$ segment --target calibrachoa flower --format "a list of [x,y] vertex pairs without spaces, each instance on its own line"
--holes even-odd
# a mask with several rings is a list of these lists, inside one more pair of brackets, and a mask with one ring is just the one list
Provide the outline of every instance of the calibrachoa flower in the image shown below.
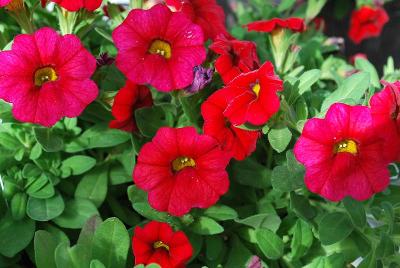
[[374,127],[370,109],[364,106],[351,106],[337,103],[330,107],[324,119],[315,118],[308,120],[304,127],[303,132],[296,144],[294,150],[295,157],[306,166],[305,184],[310,191],[318,194],[332,201],[338,201],[348,196],[360,201],[368,199],[375,193],[383,191],[389,184],[388,162],[382,156],[384,148],[382,141]]
[[93,11],[99,8],[102,2],[102,0],[50,0],[60,5],[62,7],[72,12],[77,11],[82,8],[86,9],[90,11]]
[[202,29],[204,33],[205,39],[215,39],[217,35],[222,34],[226,36],[230,36],[226,29],[225,24],[225,14],[223,8],[217,4],[216,0],[166,0],[167,5],[174,7],[176,10],[184,12],[193,22],[199,25]]
[[389,83],[385,82],[385,87],[382,91],[377,93],[372,97],[370,102],[372,114],[374,121],[374,123],[378,129],[379,133],[382,134],[385,140],[385,149],[381,150],[382,154],[386,155],[390,162],[400,160],[400,81],[393,83]]
[[279,98],[277,92],[283,90],[283,82],[274,72],[274,68],[271,62],[266,62],[257,70],[241,74],[230,82],[226,87],[229,94],[230,101],[228,106],[224,113],[234,125],[240,125],[247,122],[256,125],[260,125],[264,124],[279,110],[280,104]]
[[134,170],[133,177],[134,181],[138,187],[148,192],[148,197],[150,205],[155,209],[159,211],[166,211],[175,216],[181,216],[189,212],[191,208],[206,208],[212,206],[218,201],[219,197],[227,192],[229,185],[228,175],[225,169],[228,164],[230,159],[229,155],[222,151],[217,141],[212,137],[205,135],[199,135],[193,127],[176,128],[162,127],[158,131],[152,141],[144,145],[139,153],[137,163]]
[[144,264],[157,263],[163,268],[183,268],[193,254],[193,249],[187,237],[184,232],[180,231],[175,232],[169,224],[153,221],[151,221],[142,228],[138,226],[134,228],[134,232],[132,240],[133,252],[135,258],[135,265]]
[[96,68],[96,60],[83,46],[79,38],[73,35],[60,36],[56,31],[50,28],[43,28],[32,34],[21,34],[15,38],[11,50],[0,52],[0,60],[2,67],[0,74],[0,98],[13,104],[13,115],[20,121],[40,124],[44,126],[51,126],[65,116],[71,118],[80,115],[87,105],[96,99],[98,92],[97,85],[90,79]]
[[358,44],[365,39],[379,36],[385,24],[389,21],[389,17],[384,9],[380,7],[374,7],[364,6],[359,9],[352,12],[349,33],[349,37],[354,43]]
[[246,26],[248,31],[267,32],[271,32],[276,31],[282,29],[289,29],[294,32],[301,32],[305,31],[306,27],[303,19],[301,18],[290,18],[284,19],[278,18],[274,18],[269,20],[256,21],[245,25]]
[[138,84],[149,84],[161,91],[169,91],[177,89],[182,89],[191,84],[193,80],[193,68],[203,62],[206,57],[206,51],[203,44],[204,40],[202,31],[200,27],[189,20],[186,15],[181,12],[171,12],[164,4],[158,4],[147,10],[135,9],[130,12],[128,16],[122,24],[113,31],[113,38],[118,49],[118,54],[116,60],[116,65],[129,79]]
[[222,35],[220,35],[215,39],[214,43],[211,44],[209,48],[216,53],[220,55],[216,61],[215,66],[218,72],[221,76],[225,84],[229,83],[233,79],[242,73],[251,71],[257,69],[260,65],[259,60],[257,54],[255,42],[237,40],[233,39],[229,39]]
[[228,152],[237,160],[243,160],[253,152],[256,148],[257,139],[261,136],[259,131],[250,131],[238,128],[232,125],[224,115],[224,112],[228,105],[229,101],[227,89],[221,89],[212,94],[201,106],[201,112],[204,119],[204,133],[217,139],[221,144],[223,149]]
[[0,7],[3,7],[7,5],[12,1],[10,0],[0,0]]
[[137,85],[128,80],[123,88],[119,90],[116,96],[115,96],[112,108],[112,113],[116,120],[111,121],[109,125],[110,128],[115,128],[131,132],[138,130],[135,119],[135,111],[140,108],[152,106],[153,102],[152,96],[150,90],[145,86],[141,85]]

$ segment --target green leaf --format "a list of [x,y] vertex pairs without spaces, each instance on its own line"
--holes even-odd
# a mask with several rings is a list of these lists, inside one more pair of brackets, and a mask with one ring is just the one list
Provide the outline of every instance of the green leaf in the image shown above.
[[308,223],[300,219],[298,219],[293,229],[293,237],[291,242],[292,256],[293,259],[297,259],[303,257],[307,252],[310,248],[313,242],[313,234],[311,228]]
[[106,266],[104,266],[104,264],[98,260],[92,260],[90,264],[90,268],[106,268]]
[[96,165],[96,159],[88,156],[82,155],[76,155],[69,158],[65,159],[62,163],[61,169],[63,178],[69,177],[71,175],[79,175],[85,173]]
[[299,87],[299,94],[301,95],[310,90],[311,90],[312,85],[314,84],[320,79],[321,75],[321,71],[318,69],[315,69],[304,72],[299,78],[300,82]]
[[49,152],[57,152],[62,150],[64,146],[64,144],[63,139],[56,135],[50,130],[52,129],[44,128],[34,128],[34,133],[36,141],[40,144],[44,151]]
[[88,219],[94,215],[100,215],[96,207],[91,201],[84,199],[80,199],[76,198],[67,202],[63,213],[59,216],[53,220],[56,224],[63,228],[76,229],[82,228],[85,223]]
[[283,2],[282,0],[277,8],[277,11],[280,13],[293,7],[293,6],[296,2],[296,0],[283,0]]
[[14,151],[20,148],[22,144],[13,136],[5,132],[0,132],[0,146],[3,147],[8,150]]
[[343,201],[344,206],[346,209],[354,225],[360,228],[363,228],[366,224],[366,213],[364,209],[364,207],[362,203],[352,199],[350,197],[346,197]]
[[22,174],[24,178],[35,178],[41,175],[42,171],[41,169],[34,165],[30,163],[29,163],[25,165],[23,169]]
[[326,257],[318,257],[314,259],[311,263],[303,267],[306,268],[341,268],[346,267],[343,254],[341,253],[336,253]]
[[268,134],[268,139],[273,149],[279,153],[283,152],[286,149],[290,142],[292,137],[292,134],[289,129],[285,127],[286,128],[278,129],[271,129]]
[[27,199],[27,195],[24,193],[19,192],[14,195],[11,200],[11,210],[10,208],[11,214],[14,220],[20,220],[24,218],[26,214]]
[[256,232],[256,236],[257,244],[263,253],[266,257],[273,260],[279,258],[283,255],[284,251],[284,244],[281,238],[279,237],[273,232],[267,229],[257,229]]
[[222,233],[224,230],[224,228],[214,220],[210,218],[202,216],[193,221],[195,222],[189,226],[190,230],[195,233],[197,234],[204,235],[212,235]]
[[364,94],[369,87],[370,83],[370,77],[368,73],[364,72],[360,72],[352,75],[343,81],[342,85],[328,96],[324,101],[321,108],[321,112],[326,112],[331,105],[338,102],[346,103],[348,100],[352,100],[355,102],[359,102],[364,95]]
[[355,61],[355,67],[359,70],[369,73],[371,80],[371,84],[376,88],[380,88],[380,81],[378,73],[376,69],[373,64],[372,64],[366,59],[361,58],[357,57]]
[[271,183],[274,189],[278,190],[282,192],[289,192],[299,188],[303,185],[303,178],[304,174],[302,172],[298,172],[294,173],[289,170],[287,166],[276,166],[273,170],[271,176]]
[[163,109],[162,105],[154,105],[156,106],[141,108],[136,110],[135,113],[136,122],[139,129],[142,134],[147,137],[153,137],[161,126],[172,126],[172,123],[170,119],[174,115],[165,109]]
[[249,250],[241,241],[236,235],[233,235],[231,239],[230,246],[230,251],[228,256],[227,263],[223,266],[226,268],[231,268],[246,267],[247,264],[253,255]]
[[321,10],[324,6],[326,4],[327,0],[310,0],[308,1],[307,2],[306,17],[307,21],[311,21],[314,18],[319,14]]
[[214,219],[220,221],[230,220],[237,219],[238,215],[236,211],[233,209],[227,206],[223,205],[218,205],[218,204],[209,208],[204,211],[204,215],[206,216]]
[[281,223],[281,221],[280,217],[275,214],[268,213],[265,213],[261,214],[253,215],[249,217],[248,218],[235,220],[238,223],[246,225],[254,228],[263,229],[268,229],[274,232],[278,230]]
[[106,197],[108,188],[108,169],[104,167],[99,167],[88,173],[82,178],[77,186],[75,193],[75,197],[79,198],[83,198],[87,199],[91,201],[98,207],[103,203]]
[[222,251],[224,246],[224,242],[222,238],[218,236],[207,236],[205,240],[206,244],[206,255],[207,259],[212,260],[216,260],[220,255]]
[[396,248],[396,247],[392,239],[389,235],[385,233],[381,233],[381,237],[380,241],[377,246],[376,251],[376,256],[378,259],[382,259],[395,254]]
[[100,225],[95,232],[93,243],[92,255],[94,259],[101,261],[106,267],[125,267],[126,262],[130,246],[130,238],[128,233],[125,227],[121,221],[116,218],[109,218]]
[[308,199],[303,196],[298,195],[291,191],[290,196],[290,207],[295,213],[297,215],[303,219],[307,221],[313,219],[316,215],[316,209],[312,206],[310,204]]
[[50,198],[46,199],[39,199],[31,197],[29,198],[26,212],[28,216],[34,220],[39,221],[48,221],[57,217],[62,214],[65,207],[64,201],[61,195],[57,193],[57,194]]
[[58,244],[56,239],[49,232],[42,230],[38,230],[35,234],[34,240],[35,262],[37,268],[56,268],[55,257],[55,250]]
[[346,213],[338,212],[334,212],[325,215],[321,220],[319,224],[319,232],[320,240],[323,245],[330,245],[341,241],[347,237],[353,230],[353,226],[350,218]]
[[232,164],[232,170],[231,175],[238,183],[256,188],[264,189],[270,185],[270,177],[271,171],[266,168],[266,167],[259,163],[255,160],[251,158],[248,158],[242,161],[234,161]]
[[28,218],[18,221],[14,221],[11,215],[7,215],[0,220],[0,254],[1,254],[7,257],[12,257],[27,247],[31,241],[34,235],[35,229],[35,222]]
[[55,259],[57,268],[72,268],[70,267],[77,268],[85,267],[81,265],[84,263],[83,262],[82,257],[79,253],[80,253],[78,246],[70,247],[68,242],[64,242],[60,244],[56,247],[55,254]]

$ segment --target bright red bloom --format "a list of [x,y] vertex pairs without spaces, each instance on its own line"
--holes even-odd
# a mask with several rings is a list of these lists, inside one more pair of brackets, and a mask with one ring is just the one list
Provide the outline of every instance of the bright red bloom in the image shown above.
[[56,3],[67,10],[72,12],[77,11],[82,8],[86,9],[90,11],[93,11],[97,9],[101,6],[102,0],[51,0],[51,1]]
[[370,102],[373,120],[380,134],[382,134],[385,140],[385,148],[381,154],[385,154],[390,162],[400,160],[400,81],[393,83],[385,83],[385,88],[381,91],[377,93],[372,97]]
[[117,67],[132,81],[137,84],[149,84],[161,91],[168,91],[185,88],[191,84],[193,80],[193,68],[198,65],[202,64],[206,57],[206,51],[203,44],[203,34],[201,28],[189,20],[186,15],[181,12],[171,12],[164,4],[157,4],[148,10],[136,9],[131,11],[123,23],[114,30],[113,34],[113,38],[119,51],[116,60]]
[[295,157],[306,166],[305,183],[310,191],[318,194],[332,201],[338,201],[348,196],[360,201],[368,199],[375,193],[383,191],[389,185],[389,177],[388,162],[382,157],[384,150],[382,139],[378,135],[374,128],[370,108],[363,106],[351,106],[338,103],[331,106],[324,119],[315,118],[308,120],[304,127],[303,132],[296,144],[294,150]]
[[239,75],[225,87],[230,90],[225,91],[230,94],[230,99],[228,107],[224,112],[224,115],[235,125],[240,125],[247,122],[254,125],[260,125],[264,124],[279,110],[280,102],[277,92],[283,90],[283,82],[274,72],[274,68],[271,62],[266,62],[257,70]]
[[0,7],[3,7],[9,4],[12,0],[0,0]]
[[374,7],[364,6],[359,9],[352,12],[349,31],[348,36],[354,43],[358,44],[365,39],[379,36],[384,26],[389,20],[388,15],[384,9],[380,7]]
[[256,45],[254,42],[237,40],[233,39],[228,39],[224,36],[220,34],[210,46],[209,48],[221,56],[215,61],[215,66],[218,72],[221,76],[225,84],[227,84],[233,79],[242,73],[251,71],[259,68],[260,65],[256,49]]
[[204,33],[205,40],[210,39],[214,40],[218,36],[216,35],[222,34],[228,37],[230,35],[226,29],[225,24],[225,14],[223,8],[217,4],[216,0],[166,0],[167,5],[174,7],[176,10],[181,11],[187,15],[193,22],[199,25],[202,29]]
[[275,30],[284,28],[289,29],[294,32],[302,32],[306,30],[306,27],[303,19],[301,18],[290,18],[284,19],[278,18],[274,18],[269,20],[256,21],[245,25],[246,26],[248,31],[267,32],[272,32]]
[[110,128],[115,128],[123,130],[130,132],[133,132],[138,130],[135,120],[135,111],[140,108],[152,106],[153,102],[152,96],[150,90],[145,86],[135,84],[128,80],[125,86],[121,89],[118,92],[114,99],[114,102],[112,108],[112,113],[116,120],[111,121],[109,125]]
[[206,135],[199,135],[193,127],[177,128],[162,127],[158,131],[152,141],[144,145],[139,153],[133,176],[134,181],[138,187],[148,192],[148,197],[150,205],[155,209],[159,211],[166,211],[175,216],[181,216],[189,212],[192,207],[205,208],[212,206],[218,201],[219,197],[227,192],[229,185],[228,175],[225,169],[229,162],[230,158],[220,147],[217,141],[211,137]]
[[181,231],[174,232],[174,231],[169,224],[155,221],[151,221],[142,228],[138,226],[134,230],[134,234],[132,239],[133,253],[135,257],[135,265],[144,264],[157,263],[163,268],[184,268],[186,263],[189,261],[193,253],[193,249],[185,233]]
[[232,125],[227,118],[223,114],[229,103],[227,89],[221,89],[212,94],[201,106],[201,112],[204,119],[204,124],[203,129],[205,134],[209,135],[217,139],[221,144],[223,149],[232,155],[237,160],[243,160],[253,152],[256,148],[257,139],[261,136],[259,131],[250,131],[238,128]]
[[0,74],[0,98],[13,104],[13,113],[16,119],[25,122],[37,123],[48,127],[53,125],[63,117],[75,117],[81,114],[87,105],[96,99],[98,92],[97,85],[90,79],[96,68],[96,60],[83,46],[79,38],[74,35],[61,36],[54,30],[50,28],[43,28],[32,34],[21,34],[14,39],[12,50],[0,52],[0,60],[2,67]]

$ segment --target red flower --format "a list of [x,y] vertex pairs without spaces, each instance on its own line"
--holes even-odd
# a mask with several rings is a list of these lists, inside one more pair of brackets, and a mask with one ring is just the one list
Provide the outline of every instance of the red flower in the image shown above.
[[221,76],[225,84],[229,83],[233,79],[243,72],[248,72],[256,69],[260,66],[259,60],[257,55],[256,46],[254,42],[247,41],[243,41],[232,39],[227,39],[225,36],[221,35],[215,39],[214,43],[211,44],[209,48],[221,56],[215,61],[215,66],[218,72]]
[[374,127],[370,109],[364,106],[351,106],[337,103],[331,106],[326,115],[325,119],[310,119],[306,123],[301,136],[297,142],[294,149],[295,157],[306,166],[305,184],[310,191],[319,194],[332,201],[338,201],[348,196],[360,201],[368,199],[375,193],[383,191],[389,185],[389,172],[387,167],[388,163],[382,156],[383,152],[383,144]]
[[389,21],[389,17],[384,9],[380,7],[374,7],[364,6],[359,9],[352,12],[349,31],[348,36],[354,43],[358,44],[365,39],[379,36],[385,24]]
[[159,129],[152,141],[144,145],[140,151],[133,175],[134,181],[138,187],[148,192],[149,203],[155,209],[159,211],[166,211],[175,216],[181,216],[189,212],[192,207],[205,208],[212,206],[218,201],[219,197],[227,192],[229,185],[228,175],[225,169],[230,159],[228,155],[220,149],[219,144],[212,137],[205,135],[198,135],[194,127],[176,128],[163,127]]
[[86,9],[90,11],[93,11],[97,9],[101,6],[102,0],[51,0],[51,1],[56,3],[67,10],[72,12],[77,11],[82,8]]
[[223,114],[228,105],[227,89],[221,89],[212,94],[201,106],[201,112],[204,119],[204,133],[217,139],[222,146],[223,150],[227,151],[233,157],[237,160],[243,160],[253,152],[256,148],[257,139],[261,136],[259,131],[249,131],[238,128],[232,125],[227,118]]
[[3,7],[9,4],[12,0],[0,0],[0,7]]
[[381,133],[385,140],[385,149],[382,150],[382,154],[385,154],[390,162],[400,160],[400,81],[393,83],[389,83],[385,82],[385,87],[382,91],[377,93],[372,97],[370,102],[373,119],[379,133]]
[[174,7],[177,10],[181,11],[187,15],[192,21],[200,26],[204,32],[205,40],[209,39],[209,38],[214,40],[217,36],[217,35],[222,34],[228,37],[230,35],[227,31],[225,25],[225,16],[223,8],[216,3],[216,0],[166,0],[167,5]]
[[43,28],[32,34],[21,34],[14,39],[12,50],[0,52],[0,60],[2,68],[0,75],[0,98],[13,104],[13,115],[20,121],[40,124],[44,126],[51,126],[64,117],[75,117],[81,114],[87,105],[96,99],[98,92],[97,85],[90,79],[96,68],[96,60],[83,46],[79,38],[73,35],[60,36],[56,31],[50,28]]
[[284,28],[289,29],[294,32],[302,32],[306,30],[306,27],[303,19],[301,18],[290,18],[284,19],[278,18],[274,18],[269,20],[256,21],[245,25],[246,26],[248,31],[267,32],[272,32],[275,30]]
[[266,62],[257,70],[239,75],[226,86],[228,90],[230,100],[227,108],[224,112],[224,115],[229,118],[234,125],[240,125],[247,122],[254,125],[260,125],[264,124],[279,110],[280,104],[279,98],[277,92],[283,90],[283,82],[274,72],[274,68],[271,62]]
[[111,121],[109,125],[110,128],[115,128],[131,132],[138,130],[135,120],[135,116],[134,112],[140,108],[152,106],[153,104],[152,96],[150,90],[145,86],[137,85],[133,83],[128,80],[125,86],[121,89],[119,91],[115,97],[114,102],[112,108],[112,113],[116,120]]
[[174,232],[170,225],[166,223],[151,221],[142,228],[140,227],[135,227],[132,241],[133,249],[133,253],[135,257],[135,265],[144,264],[157,263],[163,268],[183,268],[190,259],[193,253],[192,247],[185,233],[181,231]]
[[114,30],[113,34],[113,38],[119,51],[116,60],[117,67],[132,81],[137,84],[150,84],[161,91],[168,91],[184,88],[192,83],[193,79],[193,68],[203,62],[206,57],[206,51],[203,45],[203,36],[201,28],[197,25],[192,23],[183,13],[179,12],[172,13],[167,7],[162,4],[157,4],[148,10],[136,9],[131,11],[123,23]]

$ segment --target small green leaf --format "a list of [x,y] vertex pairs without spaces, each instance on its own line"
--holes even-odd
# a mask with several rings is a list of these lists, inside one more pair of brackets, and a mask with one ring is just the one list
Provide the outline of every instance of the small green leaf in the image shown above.
[[37,268],[56,268],[55,257],[55,250],[58,244],[56,239],[52,235],[52,234],[46,231],[42,230],[38,230],[35,234],[34,240],[35,262]]
[[300,82],[299,87],[299,94],[301,95],[305,93],[307,91],[311,90],[311,86],[317,82],[320,79],[321,75],[321,71],[318,69],[314,69],[304,72],[299,78]]
[[65,159],[62,163],[61,169],[63,178],[69,177],[71,175],[79,175],[85,173],[96,165],[96,159],[88,156],[82,155],[77,155],[69,158]]
[[289,192],[299,188],[303,185],[303,178],[304,174],[302,172],[298,172],[294,173],[289,170],[287,166],[276,166],[273,170],[271,176],[271,183],[274,189],[278,190],[282,192]]
[[380,81],[378,73],[376,69],[373,64],[366,59],[358,57],[355,61],[355,67],[359,70],[369,73],[371,80],[371,84],[376,88],[380,88]]
[[308,223],[300,219],[298,219],[293,229],[293,237],[291,243],[292,254],[292,258],[297,259],[303,257],[307,252],[311,246],[313,242],[313,234],[311,228]]
[[84,199],[80,199],[76,198],[76,199],[71,200],[66,203],[65,208],[62,214],[53,220],[56,224],[63,228],[76,229],[82,228],[86,221],[91,217],[95,215],[100,215],[96,207],[91,201]]
[[153,137],[156,133],[159,128],[165,126],[172,126],[169,117],[173,116],[173,114],[163,109],[162,105],[154,105],[156,106],[141,108],[136,110],[135,113],[136,122],[139,129],[142,134],[147,137]]
[[64,201],[61,195],[57,193],[57,194],[50,198],[46,199],[39,199],[31,197],[29,198],[26,212],[28,216],[34,220],[39,221],[48,221],[57,217],[62,214],[65,207]]
[[346,213],[338,212],[334,212],[325,215],[321,220],[319,224],[319,234],[322,245],[330,245],[341,241],[347,237],[353,230],[353,226],[350,218]]
[[90,268],[106,268],[103,263],[96,259],[97,260],[92,260],[90,264]]
[[215,260],[218,258],[222,251],[224,246],[224,242],[222,238],[218,236],[207,236],[205,240],[206,246],[206,255],[207,259],[211,260]]
[[103,203],[106,197],[108,188],[108,169],[103,167],[95,169],[89,173],[88,173],[82,178],[77,186],[75,193],[75,197],[81,198],[85,198],[91,201],[98,207]]
[[278,230],[281,223],[281,221],[280,217],[275,214],[266,213],[262,214],[253,215],[247,218],[238,220],[234,220],[238,223],[246,225],[255,228],[264,229],[268,229],[274,232]]
[[270,185],[270,177],[271,171],[261,164],[252,158],[248,158],[242,161],[236,161],[232,163],[232,176],[238,183],[256,188],[264,189]]
[[316,215],[316,209],[312,206],[310,204],[309,200],[303,196],[295,194],[296,193],[292,192],[290,194],[290,207],[295,213],[297,215],[305,220],[309,220],[313,219]]
[[236,235],[233,235],[230,242],[230,251],[228,256],[226,265],[223,266],[226,268],[231,268],[246,267],[246,266],[250,260],[253,255],[249,250],[241,241]]
[[292,134],[288,128],[284,128],[280,129],[271,129],[268,134],[268,139],[273,149],[279,153],[283,152],[286,149],[290,142],[292,137]]
[[279,258],[283,255],[284,251],[284,244],[281,238],[279,237],[273,232],[267,229],[257,229],[256,232],[256,236],[257,244],[263,253],[266,257],[273,260]]
[[191,224],[189,228],[193,232],[197,234],[204,235],[212,235],[222,233],[224,230],[224,228],[214,220],[210,218],[202,216],[195,220],[193,224]]
[[212,218],[216,220],[221,221],[236,219],[238,216],[237,212],[233,209],[227,206],[223,205],[215,205],[209,208],[204,211],[204,215],[208,217]]
[[346,197],[343,201],[344,206],[346,209],[351,219],[355,226],[362,228],[366,225],[366,215],[363,204],[362,203],[352,199],[350,197]]
[[57,152],[62,150],[64,146],[63,139],[54,134],[51,130],[52,129],[44,128],[34,128],[34,134],[37,142],[40,144],[44,151],[49,152]]
[[92,255],[94,259],[101,261],[106,267],[125,267],[126,262],[130,246],[130,238],[128,233],[125,227],[121,221],[116,218],[110,218],[105,221],[96,229],[93,241]]

